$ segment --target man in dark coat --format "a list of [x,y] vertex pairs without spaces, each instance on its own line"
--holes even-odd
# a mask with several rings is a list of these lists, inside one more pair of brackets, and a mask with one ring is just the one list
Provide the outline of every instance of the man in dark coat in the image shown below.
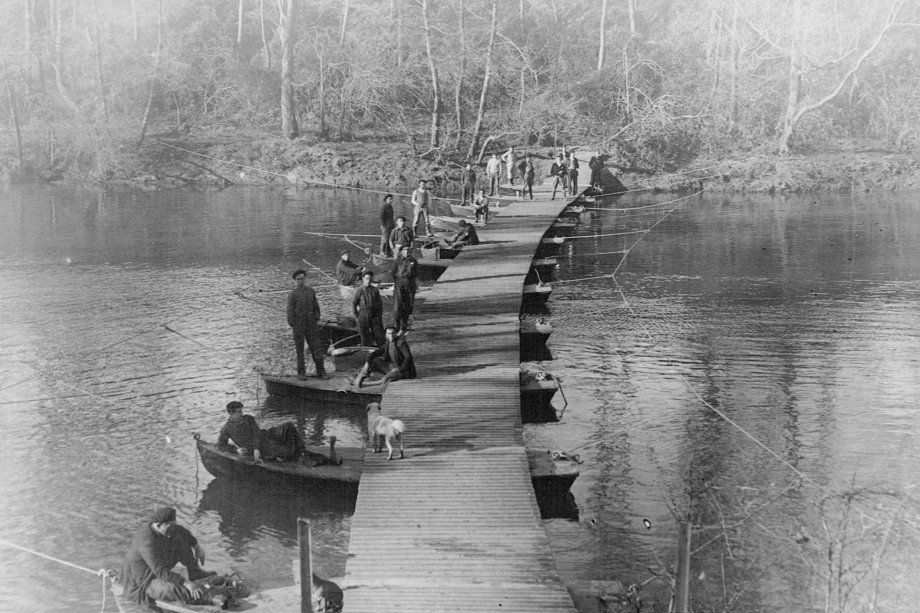
[[475,227],[471,224],[464,220],[458,220],[458,230],[450,239],[446,239],[447,245],[453,248],[459,248],[468,245],[478,245],[480,242]]
[[340,259],[336,266],[336,279],[340,285],[351,286],[358,282],[361,276],[363,269],[357,265],[350,261],[350,251],[346,250],[341,253]]
[[418,263],[409,246],[404,246],[397,255],[393,271],[395,307],[394,324],[399,334],[403,334],[409,329],[409,318],[412,314],[414,309],[414,300],[417,290],[417,269]]
[[390,244],[394,254],[398,254],[401,247],[407,246],[411,248],[415,237],[414,231],[406,225],[406,219],[403,215],[396,218],[396,226],[391,233],[390,238]]
[[[200,569],[199,562],[204,562],[204,553],[197,541],[188,530],[176,524],[176,510],[169,507],[160,507],[135,533],[123,567],[122,578],[126,596],[130,601],[145,604],[158,600],[191,604],[211,604],[211,596],[200,582],[210,575]],[[180,562],[189,570],[189,580],[171,570]]]
[[379,290],[373,283],[373,272],[366,270],[362,276],[362,285],[355,292],[352,304],[352,312],[357,322],[362,345],[367,346],[379,347],[384,342],[385,338],[383,323],[383,304]]
[[296,286],[289,295],[287,303],[287,320],[292,329],[297,357],[297,371],[300,378],[306,378],[306,372],[304,354],[304,343],[306,343],[312,355],[318,377],[326,378],[323,353],[321,346],[318,325],[320,317],[320,308],[313,289],[305,285],[306,271],[299,269],[293,273],[293,277],[296,282]]
[[476,175],[474,170],[472,169],[472,165],[468,163],[461,172],[461,205],[465,205],[469,202],[472,202],[476,183]]
[[384,375],[378,383],[380,384],[401,379],[416,378],[417,374],[411,352],[405,337],[396,338],[396,326],[391,325],[386,327],[386,342],[379,348],[369,354],[364,365],[356,377],[354,383],[355,387],[360,388],[364,380],[370,373],[375,372]]
[[393,253],[389,243],[390,236],[395,225],[393,202],[393,194],[386,194],[383,200],[383,204],[380,211],[380,226],[381,230],[380,251],[380,256],[391,256]]
[[589,167],[591,170],[591,176],[590,181],[591,187],[598,190],[602,189],[602,180],[601,175],[604,164],[599,154],[596,154],[589,159]]

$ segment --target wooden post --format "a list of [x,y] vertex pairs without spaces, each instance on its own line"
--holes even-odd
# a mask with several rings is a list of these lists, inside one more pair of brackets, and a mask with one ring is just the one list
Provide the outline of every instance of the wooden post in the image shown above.
[[692,533],[692,528],[689,522],[682,522],[679,527],[678,558],[675,597],[675,613],[689,613],[689,587],[690,565],[690,548]]
[[312,575],[311,538],[310,521],[302,518],[298,518],[298,537],[300,561],[301,612],[302,613],[313,613],[312,598]]

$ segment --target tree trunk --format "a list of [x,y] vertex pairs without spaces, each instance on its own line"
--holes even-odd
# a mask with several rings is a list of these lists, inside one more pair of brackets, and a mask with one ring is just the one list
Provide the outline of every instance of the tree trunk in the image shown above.
[[131,0],[132,20],[133,35],[133,39],[134,43],[137,43],[139,38],[138,33],[138,21],[136,0]]
[[599,46],[597,70],[599,73],[603,68],[605,60],[606,27],[607,5],[607,0],[602,0],[601,7],[600,23]]
[[259,9],[260,25],[261,37],[263,45],[263,51],[265,55],[266,66],[266,70],[271,71],[272,67],[272,58],[271,49],[267,39],[266,32],[264,14],[264,0],[259,0]]
[[465,27],[465,0],[459,0],[459,7],[460,54],[457,82],[455,88],[455,106],[457,129],[457,144],[462,139],[463,125],[461,96],[464,79],[464,75],[466,64],[466,56],[465,52],[466,48]]
[[738,16],[738,2],[733,3],[732,23],[731,27],[732,31],[731,42],[730,65],[730,86],[729,109],[729,126],[730,130],[734,129],[737,119],[737,89],[739,58],[739,49],[740,45],[737,26]]
[[7,93],[10,107],[11,117],[16,136],[17,150],[19,169],[23,168],[24,162],[21,130],[16,103],[11,83],[7,79]]
[[636,0],[627,0],[627,4],[629,27],[631,36],[636,34]]
[[787,82],[787,103],[783,125],[783,129],[779,144],[779,151],[785,154],[789,153],[797,121],[795,117],[799,104],[802,75],[802,43],[801,39],[802,25],[803,0],[793,0],[792,11],[792,24],[790,29],[792,40],[789,58],[789,70]]
[[897,17],[907,0],[894,0],[890,5],[884,22],[872,42],[860,55],[849,69],[839,79],[835,88],[823,97],[813,101],[801,100],[802,63],[804,38],[802,34],[802,0],[794,0],[793,11],[793,46],[790,56],[790,68],[789,93],[783,129],[778,148],[781,153],[788,153],[791,149],[797,125],[804,115],[828,103],[836,97],[861,67],[868,57],[874,53],[890,29],[896,26],[911,27],[918,27],[920,24],[914,22],[898,23]]
[[162,0],[157,0],[157,41],[155,55],[155,62],[152,76],[150,82],[148,97],[143,117],[140,136],[135,149],[140,149],[144,141],[149,122],[149,118],[155,91],[161,57],[162,33],[163,24],[162,13]]
[[297,122],[293,82],[294,60],[294,49],[296,42],[296,31],[294,22],[296,14],[295,5],[298,0],[286,0],[282,6],[283,12],[280,16],[281,25],[280,29],[282,49],[282,58],[281,75],[282,79],[281,98],[282,132],[285,138],[292,140],[299,136],[299,130]]
[[472,159],[478,144],[481,135],[484,116],[486,99],[491,72],[491,66],[496,36],[498,16],[498,0],[492,0],[491,5],[491,13],[490,36],[485,65],[483,83],[477,117],[467,157]]
[[93,0],[94,33],[95,43],[96,59],[100,98],[102,103],[103,118],[107,120],[108,114],[107,109],[106,90],[103,69],[103,65],[99,26],[98,21],[97,0]]
[[238,0],[238,22],[237,27],[236,46],[237,52],[239,55],[242,40],[243,24],[244,0]]
[[439,143],[440,121],[440,92],[437,68],[434,58],[431,43],[431,31],[429,19],[429,5],[428,0],[422,0],[422,12],[425,40],[427,58],[432,81],[433,94],[432,111],[432,117],[430,135],[430,146],[433,148],[438,147]]
[[344,0],[344,8],[340,32],[339,41],[339,45],[345,44],[344,43],[347,30],[347,25],[349,17],[350,9],[350,0]]
[[391,18],[392,26],[396,33],[395,65],[398,69],[402,64],[403,48],[402,16],[399,6],[399,0],[391,0]]

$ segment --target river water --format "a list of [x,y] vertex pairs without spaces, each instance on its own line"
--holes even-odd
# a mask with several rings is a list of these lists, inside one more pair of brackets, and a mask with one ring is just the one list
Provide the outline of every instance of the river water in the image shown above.
[[[640,585],[647,612],[667,610],[667,579],[676,561],[678,521],[693,523],[690,590],[696,611],[912,610],[917,598],[918,507],[911,497],[920,465],[918,258],[920,215],[917,194],[802,197],[654,197],[641,194],[607,202],[586,213],[560,264],[550,310],[555,330],[549,343],[554,359],[543,366],[563,379],[560,423],[527,426],[524,437],[535,446],[578,452],[585,463],[573,489],[579,518],[544,520],[561,575],[568,582],[601,579]],[[214,439],[230,399],[239,399],[267,425],[293,418],[317,445],[336,435],[342,445],[362,445],[362,424],[266,396],[254,368],[294,369],[288,329],[282,311],[291,271],[307,261],[330,272],[343,244],[307,232],[376,233],[378,196],[347,191],[232,189],[216,192],[94,191],[47,185],[0,186],[0,397],[3,455],[0,611],[88,611],[102,608],[101,582],[87,571],[119,566],[133,531],[157,505],[172,504],[206,548],[209,567],[236,570],[261,588],[290,584],[298,515],[311,518],[316,571],[327,577],[344,574],[352,502],[289,497],[214,481],[197,460],[191,433]],[[334,287],[318,290],[326,313],[339,305]],[[11,548],[9,542],[82,567],[78,569]],[[317,286],[329,280],[310,273]]]

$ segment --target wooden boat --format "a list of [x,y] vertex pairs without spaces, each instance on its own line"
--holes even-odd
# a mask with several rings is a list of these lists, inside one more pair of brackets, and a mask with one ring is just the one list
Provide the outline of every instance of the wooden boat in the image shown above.
[[539,283],[527,284],[523,285],[523,303],[529,306],[536,305],[538,306],[546,303],[552,291],[551,284]]
[[541,257],[537,258],[534,258],[531,263],[531,268],[537,271],[541,275],[549,277],[548,276],[558,269],[558,261],[556,257]]
[[520,372],[521,394],[521,413],[523,423],[538,423],[559,421],[555,411],[551,403],[552,399],[559,387],[559,381],[551,374],[540,370],[525,369]]
[[[450,263],[450,258],[430,257],[425,257],[422,253],[423,257],[417,259],[418,263],[417,270],[417,278],[422,281],[434,281],[438,279]],[[377,254],[372,254],[372,261],[376,269],[384,271],[389,275],[394,263],[394,258]]]
[[559,253],[566,240],[565,237],[557,236],[550,237],[544,237],[541,241],[537,249],[536,256],[537,259],[542,259],[557,256]]
[[338,371],[331,374],[330,378],[324,379],[313,376],[302,380],[295,375],[287,375],[260,373],[268,394],[273,395],[299,397],[326,404],[337,404],[363,411],[368,403],[380,401],[388,384],[367,382],[360,388],[355,388],[352,384],[352,372]]
[[[459,219],[455,217],[451,217],[434,215],[430,215],[429,218],[431,226],[440,230],[451,231],[456,231],[458,228],[458,223]],[[477,227],[484,227],[486,223],[479,221],[471,221],[472,224]]]
[[[350,305],[351,304],[358,286],[354,286],[338,285],[340,293],[344,301]],[[393,298],[393,283],[375,283],[383,298]]]
[[561,236],[553,236],[549,237],[543,237],[541,240],[541,245],[561,245],[565,243],[567,237]]
[[586,209],[583,205],[569,205],[561,212],[560,216],[567,217],[576,217],[584,213]]
[[[347,490],[356,494],[368,451],[364,448],[336,448],[336,455],[343,460],[341,465],[329,464],[311,467],[298,462],[264,461],[258,464],[250,457],[244,457],[232,452],[219,450],[216,445],[196,439],[197,448],[205,469],[216,477],[248,482],[271,483],[288,488],[301,494],[307,491],[316,491],[320,493],[325,489]],[[577,456],[569,457],[557,451],[527,449],[526,453],[533,486],[538,496],[557,498],[564,496],[580,473]],[[328,449],[308,445],[308,450],[326,455]]]
[[[335,448],[335,457],[342,460],[340,465],[325,464],[310,466],[298,461],[280,461],[267,459],[257,464],[252,457],[242,456],[231,451],[222,451],[214,444],[196,438],[196,446],[203,465],[207,471],[216,477],[253,482],[271,482],[281,488],[295,489],[299,493],[312,490],[321,491],[331,487],[351,489],[356,494],[364,463],[364,448]],[[308,451],[329,457],[331,449],[317,446],[307,446]]]
[[452,214],[458,217],[469,218],[475,217],[475,207],[467,205],[462,205],[452,203],[448,204]]
[[521,362],[551,360],[552,356],[546,344],[552,331],[552,325],[545,318],[520,318],[519,345],[520,358]]

